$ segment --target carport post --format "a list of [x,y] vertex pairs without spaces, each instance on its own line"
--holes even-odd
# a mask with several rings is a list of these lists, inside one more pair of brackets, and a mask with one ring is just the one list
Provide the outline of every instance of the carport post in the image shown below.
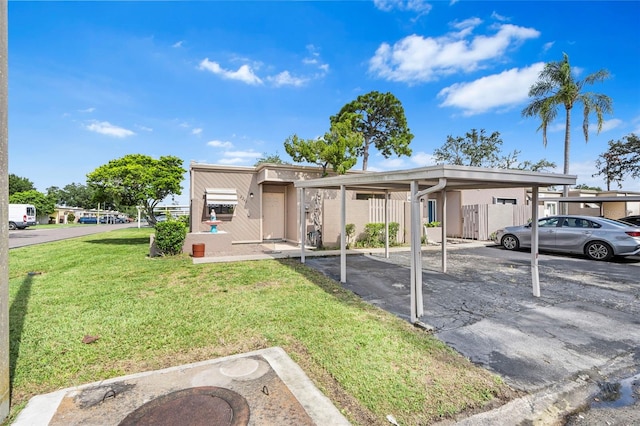
[[300,260],[301,258],[301,263],[305,264],[305,254],[306,232],[305,201],[305,188],[299,188],[299,197],[298,195],[300,206],[299,214],[300,216],[300,233],[301,249],[301,253]]
[[341,283],[346,283],[346,237],[345,233],[346,227],[346,187],[343,185],[340,186],[341,196]]
[[[418,189],[418,185],[417,181],[411,181],[410,186],[411,207],[410,211],[411,227],[411,276],[410,299],[411,308],[410,311],[410,318],[412,324],[418,322],[418,293],[421,297],[422,277],[422,270],[420,262],[420,237],[419,210]],[[418,244],[416,244],[416,236],[418,236]],[[420,283],[417,282],[420,277]]]
[[538,186],[533,186],[532,191],[532,222],[531,229],[532,227],[531,246],[531,257],[532,290],[535,297],[541,297],[539,280],[538,259],[538,206],[539,190]]
[[446,186],[442,191],[442,209],[441,232],[441,241],[442,239],[441,248],[441,260],[442,264],[441,267],[443,273],[446,273],[447,269],[447,236],[446,227],[447,223],[446,202],[447,198],[446,193]]
[[385,258],[389,258],[389,204],[388,202],[389,198],[389,194],[388,190],[385,190],[384,210],[385,218]]

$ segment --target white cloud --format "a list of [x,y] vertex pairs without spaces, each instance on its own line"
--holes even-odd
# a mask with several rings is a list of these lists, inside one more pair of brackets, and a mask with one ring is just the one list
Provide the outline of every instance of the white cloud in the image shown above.
[[284,71],[274,76],[267,77],[267,80],[273,83],[275,87],[290,86],[299,87],[304,85],[309,79],[297,77],[292,76],[288,71]]
[[91,113],[95,111],[95,108],[93,107],[89,107],[91,108],[81,109],[83,110],[78,110],[78,112],[83,113]]
[[[602,127],[601,132],[606,132],[610,130],[614,129],[618,127],[622,124],[622,120],[618,119],[613,119],[609,120],[604,120],[603,123]],[[597,132],[597,123],[593,123],[589,124],[589,131],[594,133]]]
[[136,127],[140,130],[150,132],[154,131],[152,130],[154,129],[144,126],[140,125],[136,125]]
[[303,64],[315,66],[322,71],[323,74],[328,72],[329,68],[329,65],[321,61],[319,50],[317,47],[312,44],[308,44],[306,48],[309,54],[309,55],[302,60]]
[[485,62],[501,58],[509,48],[531,38],[536,38],[541,34],[535,29],[506,24],[499,25],[496,33],[492,35],[479,35],[471,38],[471,29],[480,22],[475,18],[454,24],[459,31],[439,37],[425,37],[414,34],[406,37],[392,45],[383,42],[376,51],[375,55],[369,60],[369,71],[375,75],[386,80],[413,83],[431,81],[435,80],[442,76],[463,72],[468,73],[483,67]]
[[547,52],[548,51],[552,48],[555,43],[556,42],[548,42],[543,45],[543,52]]
[[201,128],[196,128],[192,129],[191,133],[194,135],[200,135],[202,133],[203,129]]
[[397,10],[404,11],[415,12],[421,15],[429,13],[432,8],[431,4],[430,4],[423,0],[374,0],[375,7],[382,11],[389,12],[395,9]]
[[182,47],[182,46],[184,42],[184,40],[183,42],[182,40],[177,42],[172,45],[173,48],[178,48]]
[[219,148],[232,148],[233,146],[232,142],[226,141],[212,140],[208,142],[207,141],[207,145],[212,147]]
[[544,63],[537,63],[525,68],[520,69],[514,68],[498,74],[490,75],[468,83],[458,83],[443,89],[439,92],[438,96],[444,98],[441,107],[454,107],[462,109],[465,115],[479,114],[493,109],[512,107],[527,100],[529,88],[537,79],[540,72],[544,68]]
[[262,80],[257,76],[249,66],[245,64],[241,66],[235,71],[227,70],[223,68],[216,62],[210,61],[207,57],[201,61],[198,68],[201,70],[205,70],[220,76],[225,79],[236,80],[252,85],[258,85],[262,84]]
[[494,11],[493,11],[490,17],[498,21],[504,21],[502,22],[509,21],[511,20],[507,17],[501,15]]
[[220,164],[233,165],[246,165],[248,166],[254,164],[258,158],[262,157],[262,154],[259,153],[252,150],[247,151],[228,151],[224,152],[220,158],[216,162]]
[[120,127],[113,125],[107,121],[99,122],[94,120],[89,124],[85,126],[87,130],[102,134],[119,138],[123,138],[134,135],[136,134],[133,131]]
[[430,166],[437,164],[434,159],[433,155],[422,152],[416,152],[410,157],[410,161],[419,167]]

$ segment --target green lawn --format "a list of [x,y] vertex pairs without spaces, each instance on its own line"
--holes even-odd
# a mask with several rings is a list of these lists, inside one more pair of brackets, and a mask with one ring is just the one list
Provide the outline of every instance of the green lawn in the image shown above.
[[[10,325],[12,388],[12,419],[32,395],[112,377],[230,355],[272,346],[282,346],[316,384],[353,423],[388,425],[385,416],[390,413],[402,424],[427,424],[465,410],[478,408],[505,398],[511,392],[500,379],[478,368],[428,334],[387,313],[364,303],[329,279],[293,259],[194,265],[188,256],[152,259],[147,257],[150,228],[118,230],[76,239],[10,250]],[[82,344],[84,335],[100,336],[93,344]]]

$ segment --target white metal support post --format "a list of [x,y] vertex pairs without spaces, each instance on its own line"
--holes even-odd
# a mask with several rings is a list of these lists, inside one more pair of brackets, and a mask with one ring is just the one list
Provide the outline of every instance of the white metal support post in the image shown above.
[[418,215],[416,212],[419,208],[419,201],[417,197],[418,185],[416,181],[411,181],[410,186],[410,197],[411,203],[410,207],[411,239],[411,256],[410,260],[411,272],[410,297],[410,319],[411,323],[416,323],[418,319],[417,310],[417,289],[419,288],[417,284],[417,276],[421,274],[421,269],[418,270],[417,260],[416,260],[420,252],[420,248],[416,246],[414,237],[416,234],[421,235],[417,230],[420,226],[417,219]]
[[301,254],[301,263],[305,264],[305,257],[306,229],[305,200],[305,188],[299,188],[298,196],[300,205],[299,213],[300,219],[300,234],[301,248],[300,246]]
[[389,194],[388,190],[385,190],[384,209],[386,210],[384,211],[385,217],[385,258],[389,258]]
[[446,233],[447,225],[447,214],[446,210],[447,206],[447,199],[446,188],[441,192],[442,204],[441,237],[441,251],[442,249],[441,258],[441,269],[443,273],[447,273],[447,231]]
[[539,234],[538,223],[538,211],[539,189],[536,185],[532,189],[532,219],[531,230],[532,234],[531,239],[531,256],[532,292],[535,297],[540,297],[541,294],[540,289],[538,263],[539,254],[538,252],[539,248],[538,241]]
[[341,196],[341,259],[341,283],[347,283],[346,272],[346,237],[345,233],[346,229],[346,187],[342,184],[340,188]]

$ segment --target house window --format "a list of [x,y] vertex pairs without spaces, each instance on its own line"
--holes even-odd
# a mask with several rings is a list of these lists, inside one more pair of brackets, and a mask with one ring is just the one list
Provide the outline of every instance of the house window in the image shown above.
[[429,199],[427,203],[427,215],[428,223],[434,222],[437,221],[437,200],[433,200]]
[[517,199],[507,198],[496,198],[495,204],[509,204],[516,205],[517,203]]
[[237,204],[238,204],[238,198],[236,188],[207,188],[205,191],[205,200],[209,210],[209,215],[211,215],[212,211],[215,211],[216,215],[233,215]]
[[544,202],[544,212],[546,216],[555,216],[557,213],[557,209],[558,205],[557,202]]

